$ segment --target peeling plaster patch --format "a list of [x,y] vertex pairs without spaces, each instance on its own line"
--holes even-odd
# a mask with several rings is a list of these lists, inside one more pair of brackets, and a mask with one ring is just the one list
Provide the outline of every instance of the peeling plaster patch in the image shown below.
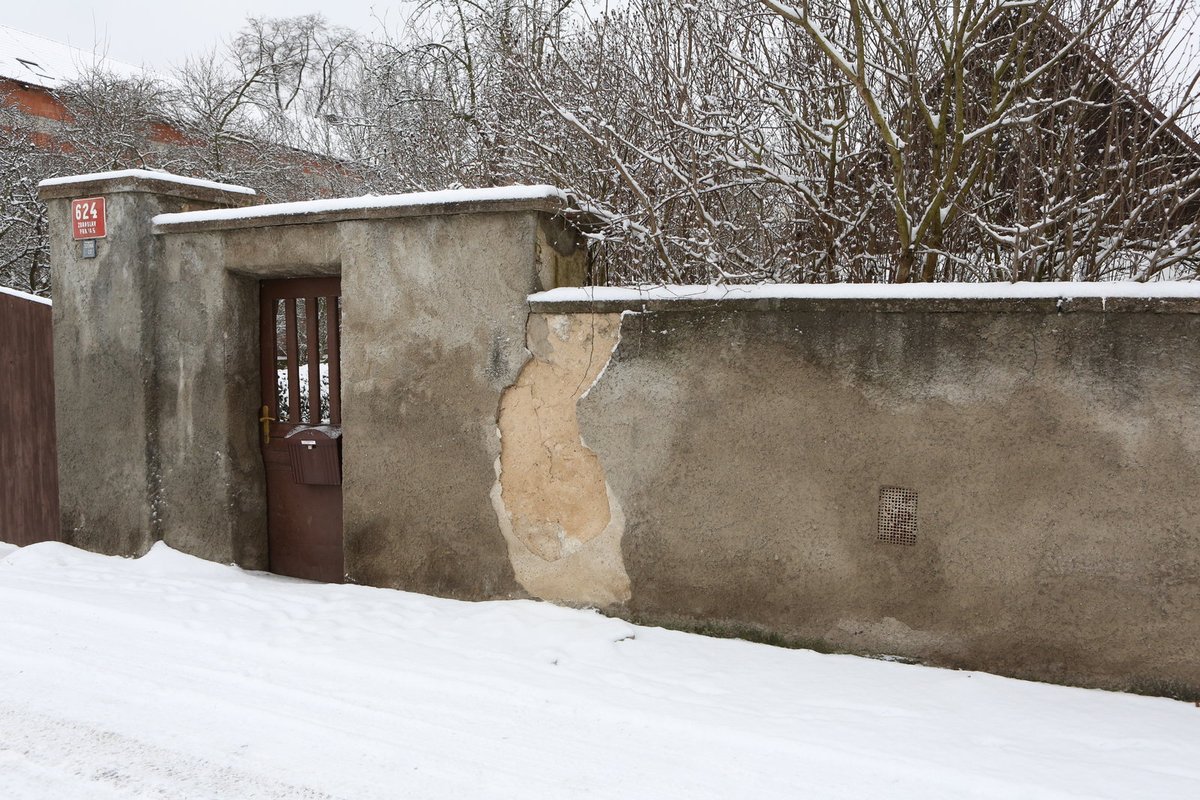
[[600,458],[583,443],[575,405],[603,372],[620,338],[620,314],[583,314],[551,315],[531,314],[527,326],[527,346],[531,356],[512,385],[502,394],[498,422],[502,446],[492,498],[518,582],[530,593],[542,599],[581,604],[609,605],[630,599],[630,586],[619,544],[624,531],[624,514],[607,484]]
[[510,559],[518,582],[533,596],[550,601],[580,605],[604,607],[625,602],[631,597],[630,582],[623,563],[621,541],[625,525],[624,514],[612,491],[605,487],[610,513],[609,523],[599,535],[558,560],[546,561],[528,549],[514,531],[513,520],[504,505],[501,482],[497,481],[491,493],[491,498],[509,549]]

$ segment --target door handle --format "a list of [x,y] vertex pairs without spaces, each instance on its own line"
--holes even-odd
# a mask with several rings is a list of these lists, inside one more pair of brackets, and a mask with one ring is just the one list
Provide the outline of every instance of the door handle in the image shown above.
[[275,418],[269,415],[270,409],[268,405],[263,405],[261,411],[260,421],[264,445],[269,444],[270,440],[270,422],[275,421]]

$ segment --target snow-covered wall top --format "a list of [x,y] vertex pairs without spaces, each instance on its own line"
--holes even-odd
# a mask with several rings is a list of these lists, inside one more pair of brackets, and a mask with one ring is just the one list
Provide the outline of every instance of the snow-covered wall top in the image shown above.
[[247,195],[257,195],[256,191],[248,187],[177,175],[164,171],[140,169],[122,170],[57,177],[43,180],[39,184],[39,188],[43,188],[121,179],[126,178],[149,180]]
[[8,295],[22,299],[47,305],[51,305],[51,300],[11,288],[0,286],[0,294]]
[[530,303],[535,306],[570,304],[623,304],[631,306],[651,303],[794,299],[821,300],[857,299],[863,300],[984,300],[1100,298],[1179,299],[1200,298],[1200,281],[1164,281],[1160,282],[1034,282],[867,284],[784,284],[713,286],[701,285],[666,285],[642,287],[595,287],[561,288],[529,295]]
[[233,209],[223,209],[158,215],[152,220],[157,229],[164,231],[213,223],[230,223],[285,224],[311,222],[337,215],[353,215],[357,212],[385,210],[401,211],[407,209],[432,212],[435,207],[440,211],[487,210],[476,207],[524,202],[549,202],[562,206],[568,202],[567,195],[560,189],[547,185],[514,186],[420,192],[394,195],[366,196],[271,204]]

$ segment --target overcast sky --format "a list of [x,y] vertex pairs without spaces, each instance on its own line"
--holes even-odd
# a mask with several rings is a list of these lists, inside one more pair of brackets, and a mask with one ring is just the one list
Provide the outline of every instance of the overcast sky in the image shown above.
[[61,0],[6,0],[0,23],[91,51],[96,46],[110,58],[162,71],[183,61],[187,56],[205,52],[240,28],[247,16],[292,16],[316,12],[321,13],[332,23],[371,33],[380,29],[379,17],[393,23],[398,15],[397,8],[407,3],[376,0],[169,0],[164,3],[148,3],[143,0],[107,0],[100,2]]

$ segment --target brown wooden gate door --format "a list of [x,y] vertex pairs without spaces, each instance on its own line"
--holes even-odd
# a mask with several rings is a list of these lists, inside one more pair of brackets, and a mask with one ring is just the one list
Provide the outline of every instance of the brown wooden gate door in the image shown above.
[[261,320],[260,332],[262,391],[259,425],[267,489],[269,569],[277,574],[328,582],[342,582],[344,575],[341,476],[341,423],[339,355],[340,325],[340,278],[306,278],[260,282]]

